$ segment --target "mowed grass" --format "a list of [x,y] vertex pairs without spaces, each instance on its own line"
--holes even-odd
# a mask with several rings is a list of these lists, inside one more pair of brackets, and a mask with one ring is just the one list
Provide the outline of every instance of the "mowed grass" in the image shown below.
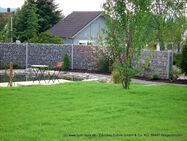
[[[130,90],[126,90],[122,89],[121,85],[110,84],[91,82],[77,82],[75,83],[67,83],[59,85],[49,86],[15,87],[17,88],[0,88],[0,141],[81,141],[85,141],[89,140],[94,141],[113,141],[117,140],[124,141],[187,141],[187,87],[185,86],[164,85],[156,86],[148,86],[140,84],[132,84]],[[167,137],[160,134],[168,135]],[[174,134],[176,136],[168,136]]]

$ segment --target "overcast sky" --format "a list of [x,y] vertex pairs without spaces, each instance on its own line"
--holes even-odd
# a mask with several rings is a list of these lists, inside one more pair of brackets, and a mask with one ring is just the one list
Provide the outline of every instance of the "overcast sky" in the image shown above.
[[[73,11],[101,11],[102,9],[102,5],[104,1],[105,0],[55,0],[56,3],[59,4],[59,9],[62,10],[64,15],[68,15],[69,14]],[[25,0],[0,0],[0,7],[6,8],[9,7],[14,8],[21,7],[23,5],[24,1]]]

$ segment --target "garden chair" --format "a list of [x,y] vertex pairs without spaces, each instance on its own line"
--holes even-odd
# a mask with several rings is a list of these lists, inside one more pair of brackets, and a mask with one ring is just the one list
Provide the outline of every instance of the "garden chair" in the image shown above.
[[64,63],[62,60],[61,62],[57,62],[54,67],[54,71],[51,75],[49,72],[49,76],[50,78],[48,84],[50,81],[51,80],[54,84],[55,80],[58,80],[59,83],[59,80],[58,79],[59,75]]

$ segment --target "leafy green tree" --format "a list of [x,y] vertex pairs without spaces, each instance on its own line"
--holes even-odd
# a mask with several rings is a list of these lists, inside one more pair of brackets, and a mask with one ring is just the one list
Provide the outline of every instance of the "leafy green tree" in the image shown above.
[[165,42],[170,43],[172,43],[172,49],[174,52],[177,48],[178,51],[180,51],[182,46],[181,44],[183,41],[183,37],[184,33],[187,29],[187,24],[184,16],[181,16],[175,19],[171,19],[167,21],[167,26],[168,24],[165,36],[167,37]]
[[39,26],[39,33],[44,32],[49,29],[57,23],[59,22],[62,17],[61,13],[62,12],[58,10],[58,4],[57,6],[54,2],[54,0],[27,0],[31,3],[32,3],[36,5],[37,10],[36,12],[39,17],[39,22],[38,20]]
[[114,62],[115,62],[116,69],[120,74],[122,84],[123,88],[128,89],[130,84],[131,79],[136,73],[137,72],[133,64],[133,62],[139,58],[141,51],[149,42],[153,37],[152,35],[153,31],[150,30],[149,27],[152,17],[150,13],[151,10],[150,5],[151,5],[150,0],[136,0],[138,1],[132,0],[107,0],[107,1],[104,5],[105,11],[106,23],[108,28],[107,31],[107,38],[106,38],[108,46],[110,48]]
[[[50,28],[55,24],[62,18],[61,11],[57,10],[58,6],[57,8],[58,5],[54,4],[54,0],[26,0],[24,4],[21,8],[22,9],[17,9],[13,17],[13,33],[14,41],[16,40],[20,40],[21,42],[25,42],[31,39],[31,38],[43,35],[42,31],[43,32],[47,31]],[[55,38],[59,41],[54,41],[56,42],[60,43],[59,39]],[[48,37],[47,36],[45,33],[44,38]],[[49,40],[49,43],[52,43],[53,41]],[[42,33],[41,35],[37,35],[40,33]],[[41,41],[37,40],[39,41],[37,42],[43,42]]]
[[3,15],[1,12],[0,15],[0,42],[10,42],[11,40],[11,29],[10,20],[11,16]]
[[16,12],[14,17],[13,17],[15,22],[14,23],[14,31],[15,37],[23,42],[27,41],[36,35],[38,31],[38,17],[36,13],[37,9],[35,5],[27,2],[26,0],[25,2],[21,9]]
[[0,42],[11,42],[11,33],[10,26],[10,22],[8,21],[4,28],[5,29],[1,29],[3,30],[0,32],[1,35],[0,36]]
[[13,39],[14,41],[20,39],[20,36],[19,31],[23,30],[21,27],[20,21],[21,23],[20,19],[22,18],[20,18],[21,14],[21,8],[19,8],[17,9],[16,10],[13,15]]
[[61,37],[57,36],[55,36],[49,32],[44,32],[42,33],[38,33],[40,34],[36,35],[27,42],[32,43],[47,43],[58,44],[62,44],[63,43],[63,39]]
[[3,15],[4,14],[0,13],[0,31],[2,31],[7,23],[8,21],[8,17]]
[[165,49],[165,44],[173,42],[176,45],[174,46],[178,46],[182,39],[181,36],[184,33],[185,29],[185,23],[186,25],[185,18],[185,7],[186,3],[185,0],[151,0],[151,6],[152,12],[154,16],[153,17],[154,27],[157,32],[157,36],[156,40],[158,44],[159,43],[162,49]]

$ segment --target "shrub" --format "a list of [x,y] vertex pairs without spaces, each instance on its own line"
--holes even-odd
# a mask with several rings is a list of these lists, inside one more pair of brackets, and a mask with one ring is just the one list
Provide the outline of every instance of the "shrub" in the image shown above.
[[159,80],[159,75],[157,74],[153,74],[150,76],[150,80]]
[[63,70],[69,70],[70,66],[70,62],[69,58],[67,54],[65,54],[63,61],[64,63],[62,69]]
[[178,80],[177,79],[181,74],[181,69],[174,65],[172,67],[171,79],[174,81]]
[[9,68],[9,65],[2,64],[1,66],[0,64],[0,69],[5,69],[5,70]]
[[58,44],[62,44],[63,42],[62,38],[58,36],[55,36],[49,32],[45,32],[41,33],[36,36],[35,36],[28,41],[30,43],[43,43]]
[[182,51],[181,62],[181,66],[180,64],[182,72],[186,74],[184,75],[187,75],[187,44],[185,45],[184,46]]
[[173,58],[173,65],[176,65],[177,67],[181,67],[181,64],[182,54],[178,53],[174,53]]
[[112,71],[112,79],[115,84],[120,83],[121,83],[120,74],[118,71]]
[[95,51],[96,51],[95,54],[96,52],[96,56],[98,60],[98,65],[97,63],[98,69],[98,71],[101,72],[106,73],[111,72],[110,66],[111,68],[110,61],[110,53],[106,47],[105,46],[101,46],[101,45],[97,47]]
[[105,56],[103,56],[99,58],[99,71],[105,73],[109,72],[109,59]]
[[19,69],[20,68],[19,64],[15,64],[17,63],[13,64],[13,69]]
[[[10,65],[9,64],[5,64],[3,65],[2,66],[1,64],[0,69],[5,69],[5,70],[10,68]],[[13,69],[20,69],[21,68],[19,64],[14,63],[13,65]]]

